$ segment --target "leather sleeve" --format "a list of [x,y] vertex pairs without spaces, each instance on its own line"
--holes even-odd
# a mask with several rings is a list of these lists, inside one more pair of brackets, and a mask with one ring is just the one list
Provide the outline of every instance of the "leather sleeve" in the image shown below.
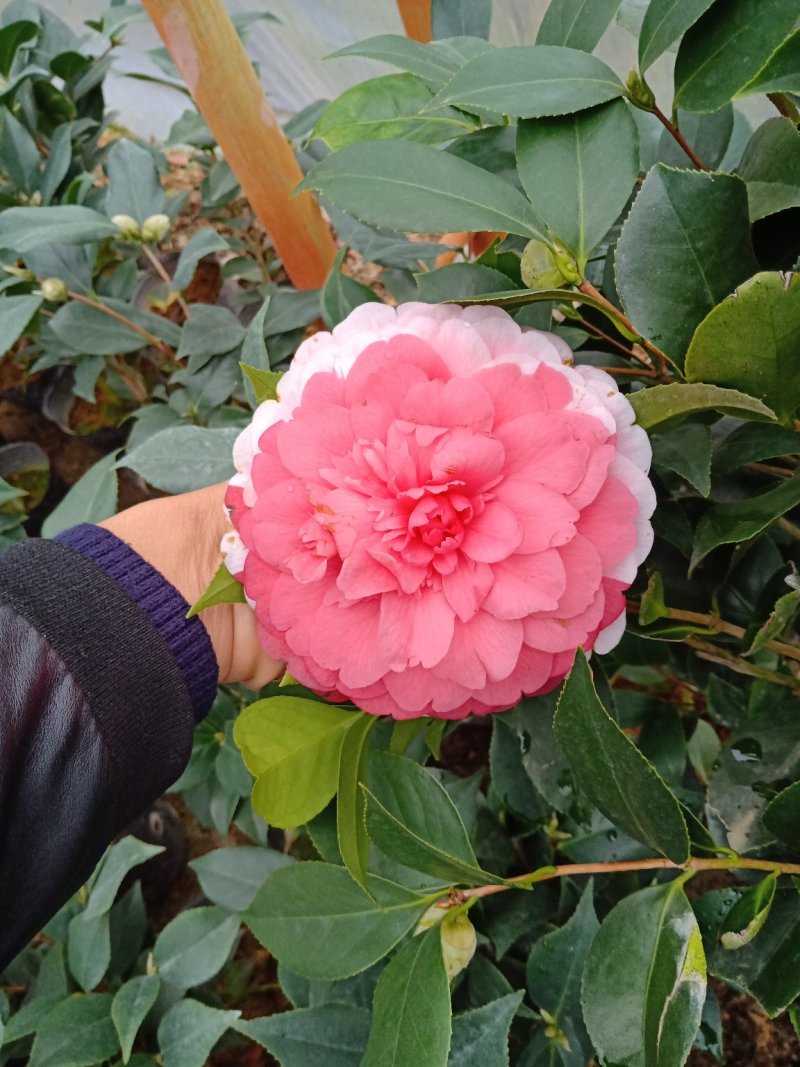
[[32,540],[15,546],[0,557],[0,971],[85,881],[112,838],[177,779],[190,756],[194,718],[190,693],[167,643],[139,605],[99,565],[67,547],[51,541]]

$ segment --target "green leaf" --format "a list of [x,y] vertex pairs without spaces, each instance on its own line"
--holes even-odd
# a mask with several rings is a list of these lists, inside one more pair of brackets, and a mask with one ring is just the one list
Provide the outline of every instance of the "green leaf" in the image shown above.
[[792,30],[797,16],[796,4],[791,0],[729,0],[724,5],[717,4],[696,22],[682,40],[675,63],[675,94],[673,105],[692,111],[713,111],[725,105],[756,76],[774,51]]
[[685,821],[676,798],[653,767],[608,714],[598,698],[585,654],[579,650],[560,697],[554,723],[555,736],[570,765],[583,793],[614,825],[677,863],[684,863],[689,855],[689,839]]
[[445,881],[464,882],[468,884],[503,883],[502,879],[481,870],[460,815],[444,788],[416,762],[385,752],[373,753],[371,764],[371,790],[367,790],[367,829],[370,837],[385,855],[395,861]]
[[[249,325],[242,344],[241,357],[243,371],[246,364],[251,370],[270,371],[270,361],[265,339],[265,326],[267,317],[270,311],[272,298],[268,296],[264,301]],[[258,393],[255,381],[251,382]],[[249,371],[244,371],[250,378]]]
[[42,297],[37,295],[26,296],[7,296],[0,299],[0,356],[5,355],[22,335],[39,309],[42,303]]
[[[67,999],[60,994],[50,994],[36,997],[26,1002],[6,1020],[5,1029],[0,1037],[0,1043],[7,1045],[35,1033],[44,1020],[48,1018],[54,1009]],[[77,996],[70,999],[76,1000]]]
[[140,226],[152,215],[164,213],[166,200],[151,152],[130,140],[123,138],[114,142],[107,157],[106,165],[107,185],[104,205],[106,214],[111,218],[117,215],[127,215],[133,217]]
[[754,221],[786,209],[800,206],[800,133],[790,119],[778,116],[766,121],[755,131],[745,149],[738,171],[747,184],[750,218]]
[[626,312],[636,328],[665,353],[680,369],[696,326],[733,289],[758,269],[751,243],[746,188],[740,179],[731,175],[672,170],[658,163],[649,173],[622,228],[615,255],[616,282]]
[[536,210],[549,227],[575,254],[579,268],[583,272],[591,252],[615,222],[631,194],[639,169],[638,136],[636,125],[626,104],[619,99],[604,105],[563,117],[537,119],[521,122],[518,127],[517,146],[518,169],[523,186]]
[[432,34],[434,40],[468,36],[488,39],[492,14],[492,0],[431,0],[431,12]]
[[316,701],[290,696],[276,696],[252,703],[237,719],[234,728],[234,738],[250,771],[256,778],[252,797],[254,810],[272,825],[289,828],[305,823],[324,808],[334,795],[338,786],[340,757],[346,733],[361,720],[361,714]]
[[485,109],[512,117],[529,118],[569,114],[624,95],[624,87],[612,70],[596,57],[576,49],[547,45],[498,49],[475,58],[461,68],[434,98],[430,107],[452,105],[466,109],[474,108]]
[[289,865],[292,861],[290,857],[274,849],[255,846],[240,845],[236,847],[226,847],[213,850],[190,862],[189,866],[195,871],[204,894],[211,901],[231,911],[241,912],[247,909],[269,875],[279,868]]
[[366,302],[382,302],[380,296],[370,288],[342,273],[342,268],[349,249],[345,245],[339,252],[323,288],[321,297],[323,318],[328,329],[332,329],[341,322],[357,307]]
[[239,916],[219,906],[203,906],[183,911],[161,931],[154,946],[153,955],[161,979],[176,989],[183,991],[203,983],[216,975],[228,959],[238,935],[240,924]]
[[523,755],[520,742],[520,736],[511,723],[500,715],[493,718],[490,757],[491,789],[497,800],[504,809],[533,824],[539,824],[545,816],[540,799],[523,762]]
[[798,362],[800,327],[800,275],[792,274],[785,277],[777,272],[762,272],[740,285],[734,294],[712,310],[697,328],[686,356],[686,376],[691,381],[702,381],[735,388],[757,397],[774,410],[785,425],[791,426],[794,414],[800,404],[800,366]]
[[714,454],[713,462],[714,470],[723,473],[733,471],[748,463],[782,456],[800,450],[800,439],[794,431],[780,426],[756,423],[747,423],[738,427],[718,444]]
[[241,1033],[257,1042],[280,1059],[281,1067],[309,1067],[313,1064],[322,1064],[326,1067],[360,1067],[369,1032],[370,1012],[364,1007],[351,1004],[330,1003],[238,1022],[235,1027]]
[[177,358],[189,358],[188,366],[191,371],[196,371],[202,368],[211,357],[229,352],[240,345],[245,337],[246,331],[236,315],[228,307],[202,304],[195,304],[190,307],[191,313],[183,329]]
[[275,871],[258,892],[243,919],[256,936],[284,965],[306,977],[330,980],[348,977],[364,970],[388,953],[418,919],[429,902],[407,888],[374,876],[368,876],[369,893],[359,887],[344,868],[317,862],[307,861]]
[[114,451],[95,463],[70,489],[64,498],[50,513],[42,525],[41,535],[49,539],[78,523],[98,523],[113,516],[117,509],[117,460],[118,452]]
[[56,1005],[39,1026],[28,1063],[29,1067],[92,1067],[112,1057],[119,1049],[119,1042],[110,1013],[112,998],[109,994],[90,993],[84,995],[76,994]]
[[312,168],[297,190],[309,189],[317,191],[357,218],[371,224],[409,232],[475,231],[482,230],[508,232],[530,237],[539,236],[538,221],[527,200],[504,180],[448,153],[426,145],[392,142],[373,142],[351,145],[329,156]]
[[777,892],[768,917],[757,938],[734,953],[720,947],[709,959],[710,972],[757,998],[771,1019],[787,1008],[800,994],[800,910],[796,888]]
[[321,139],[333,152],[353,143],[394,138],[430,144],[437,144],[475,129],[475,120],[452,108],[444,108],[437,112],[421,112],[431,100],[433,93],[420,78],[412,74],[402,73],[370,79],[351,87],[329,105],[319,118],[310,139]]
[[239,433],[238,427],[217,429],[182,425],[161,430],[138,445],[118,462],[118,466],[131,468],[155,488],[171,493],[182,493],[212,485],[230,478],[234,472],[231,449]]
[[557,45],[592,52],[613,20],[620,5],[620,0],[550,0],[536,38],[536,45]]
[[624,898],[606,917],[589,950],[582,991],[584,1018],[594,1045],[604,1060],[636,1067],[683,1067],[699,1026],[706,992],[706,964],[699,927],[682,887],[686,875],[666,884],[645,889]]
[[514,1017],[521,1005],[524,993],[520,990],[495,999],[474,1010],[460,1013],[452,1018],[452,1033],[448,1067],[472,1067],[476,1064],[483,1064],[487,1067],[508,1067],[509,1030]]
[[773,489],[749,499],[718,504],[704,513],[696,529],[695,543],[690,565],[690,573],[715,548],[724,544],[736,544],[747,541],[761,533],[775,520],[800,503],[800,471],[790,478],[783,481]]
[[253,388],[257,405],[267,400],[278,400],[277,386],[284,373],[266,370],[243,363],[239,364],[248,382]]
[[128,872],[164,851],[164,846],[148,843],[129,835],[112,845],[102,859],[93,882],[85,913],[87,918],[101,915],[107,912],[113,904],[122,883]]
[[154,973],[133,977],[122,985],[115,994],[111,1007],[111,1016],[119,1038],[123,1063],[127,1064],[130,1058],[133,1043],[144,1020],[157,998],[161,983],[160,978]]
[[704,498],[709,495],[711,484],[710,480],[712,437],[710,427],[697,423],[685,423],[653,436],[651,440],[653,448],[653,462],[655,466],[674,472],[694,487]]
[[68,959],[71,972],[83,990],[88,993],[99,984],[109,966],[111,955],[108,913],[104,913],[92,915],[82,912],[72,918],[69,924],[68,945]]
[[768,94],[789,92],[795,94],[800,90],[800,30],[797,29],[781,43],[754,78],[739,91],[738,97],[760,93]]
[[370,747],[370,735],[378,720],[375,716],[363,714],[357,722],[347,730],[341,750],[337,794],[337,840],[341,856],[350,874],[362,886],[366,886],[366,878],[369,843],[365,824],[366,806],[361,784],[367,781]]
[[673,383],[648,388],[629,394],[628,398],[635,411],[637,421],[646,431],[678,420],[696,412],[715,410],[743,418],[775,419],[775,413],[760,401],[736,390],[698,383],[693,384]]
[[642,22],[638,48],[639,66],[642,74],[701,17],[715,0],[650,0]]
[[723,948],[727,950],[737,950],[742,948],[753,940],[762,928],[768,916],[773,903],[779,871],[773,871],[757,884],[744,891],[724,918],[720,931],[720,939]]
[[[120,321],[97,308],[72,300],[60,308],[48,324],[56,336],[76,352],[85,355],[104,355],[139,351],[151,343],[147,338],[125,323]],[[102,303],[123,316],[132,323],[171,344],[176,343],[180,336],[180,330],[172,323],[162,317],[138,309],[122,301],[106,298]]]
[[[734,108],[729,104],[715,112],[703,113],[679,111],[677,124],[682,135],[705,166],[711,170],[730,169],[718,166],[724,158],[734,130]],[[668,129],[663,129],[659,139],[656,154],[659,162],[680,169],[686,168],[689,164],[688,156]]]
[[3,117],[3,123],[0,129],[0,149],[4,162],[4,169],[13,186],[21,193],[30,196],[39,188],[41,178],[39,150],[33,138],[26,128],[14,115],[11,111],[5,110]]
[[686,747],[689,760],[702,785],[707,786],[709,778],[713,770],[720,752],[721,744],[718,736],[713,726],[703,719],[698,719],[691,737]]
[[446,301],[456,302],[495,291],[506,294],[513,283],[508,276],[493,268],[477,263],[451,263],[436,269],[415,275],[420,300],[429,303],[438,303]]
[[237,1025],[241,1011],[224,1011],[191,999],[186,999],[174,1004],[165,1014],[158,1026],[158,1040],[164,1067],[205,1067],[214,1046],[228,1028]]
[[19,20],[4,26],[0,32],[0,74],[7,80],[11,71],[12,65],[20,47],[37,36],[39,32],[39,25],[35,21]]
[[0,247],[10,249],[22,254],[43,244],[49,245],[57,243],[78,244],[100,240],[118,233],[117,227],[103,215],[89,208],[75,205],[31,208],[25,207],[12,207],[0,213]]
[[247,601],[242,584],[230,572],[224,562],[221,563],[203,594],[191,607],[186,617],[190,618],[204,610],[215,605],[233,603],[243,603]]
[[209,226],[195,233],[181,251],[173,277],[174,287],[178,290],[184,290],[192,281],[198,264],[202,258],[215,252],[229,249],[229,244],[213,227]]
[[428,1067],[447,1067],[451,1033],[451,1014],[450,991],[442,953],[440,929],[438,925],[422,935],[416,936],[403,945],[382,973],[376,986],[372,1022],[367,1047],[360,1067],[418,1067],[423,1063]]
[[581,980],[590,946],[599,928],[593,902],[593,883],[591,878],[573,914],[568,921],[535,942],[528,958],[526,969],[527,988],[532,1001],[540,1010],[548,1013],[548,1025],[554,1025],[565,1033],[571,1047],[576,1054],[582,1049],[586,1060],[591,1059],[592,1049],[584,1026],[581,1004]]
[[764,810],[762,816],[762,821],[765,827],[778,839],[787,844],[796,851],[800,851],[800,782],[795,782],[782,790],[772,799]]
[[440,88],[459,67],[474,56],[493,50],[487,41],[470,37],[463,37],[422,44],[401,35],[387,34],[372,37],[339,50],[330,57],[362,56],[378,60],[422,77],[434,89]]

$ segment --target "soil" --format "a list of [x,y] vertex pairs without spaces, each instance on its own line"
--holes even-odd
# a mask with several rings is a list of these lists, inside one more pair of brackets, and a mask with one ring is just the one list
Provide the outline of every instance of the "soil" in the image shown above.
[[[711,983],[720,1001],[723,1027],[723,1047],[726,1067],[796,1067],[800,1062],[800,1042],[786,1013],[771,1021],[756,1001],[747,994],[738,992],[720,982],[712,979]],[[687,1062],[687,1067],[718,1067],[716,1060],[709,1053],[693,1052]]]

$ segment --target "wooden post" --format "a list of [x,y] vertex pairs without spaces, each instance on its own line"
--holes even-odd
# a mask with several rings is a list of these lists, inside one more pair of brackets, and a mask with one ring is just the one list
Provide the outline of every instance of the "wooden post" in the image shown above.
[[143,0],[143,4],[180,72],[198,108],[225,155],[255,213],[267,231],[293,284],[299,289],[321,288],[335,260],[336,245],[311,193],[305,192],[290,200],[290,194],[303,175],[224,6],[223,0]]
[[397,5],[408,37],[421,43],[429,43],[432,39],[431,0],[397,0]]

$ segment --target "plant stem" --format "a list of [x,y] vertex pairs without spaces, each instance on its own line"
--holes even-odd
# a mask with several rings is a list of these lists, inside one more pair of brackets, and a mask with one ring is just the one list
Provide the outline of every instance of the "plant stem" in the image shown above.
[[190,310],[181,293],[175,289],[173,280],[161,261],[147,244],[142,244],[142,250],[159,276],[165,283],[168,289],[168,293],[175,293],[175,298],[187,319],[190,317]]
[[796,125],[800,125],[800,111],[789,99],[785,94],[777,92],[773,93],[768,93],[767,96],[779,113],[790,120]]
[[[629,319],[593,286],[588,280],[584,279],[578,287],[580,291],[599,302],[628,330],[634,335],[639,336],[638,332]],[[669,378],[667,367],[667,357],[663,352],[650,342],[642,337],[641,344],[646,350],[657,358],[659,366],[659,378],[666,382]]]
[[655,376],[652,365],[631,349],[615,339],[598,327],[582,318],[576,320],[578,325],[602,339],[615,348],[626,357],[640,363],[643,367],[647,369],[649,375]]
[[781,517],[776,520],[775,524],[795,539],[800,541],[800,528],[794,523],[784,517]]
[[784,468],[768,464],[754,462],[746,465],[747,469],[757,473],[761,473],[775,476],[786,477],[792,477],[793,472]]
[[687,142],[679,130],[656,105],[653,107],[653,113],[679,145],[692,162],[696,168],[702,171],[708,171],[709,169],[699,158],[695,152]]
[[[704,870],[745,870],[777,871],[783,874],[800,874],[800,864],[779,862],[743,857],[706,858],[692,856],[685,864],[679,864],[665,858],[657,858],[641,860],[569,864],[558,865],[544,870],[534,880],[538,882],[563,877],[669,869],[693,872]],[[490,896],[515,887],[507,885],[485,885],[456,891],[456,895],[441,902],[442,906],[450,906],[451,901],[457,905],[470,898]],[[523,882],[532,878],[532,874],[525,874],[508,880],[512,882]]]
[[626,376],[631,376],[639,378],[656,378],[655,372],[651,370],[632,368],[622,368],[616,367],[605,366],[598,368],[611,375]]
[[72,299],[95,309],[124,325],[139,335],[150,344],[157,348],[161,353],[171,361],[176,361],[176,355],[173,349],[159,338],[147,330],[120,313],[100,302],[73,291],[68,291],[68,296]]
[[795,678],[760,667],[724,650],[713,644],[695,636],[683,638],[683,643],[697,651],[699,657],[708,661],[727,667],[737,673],[765,680],[777,685],[790,688],[796,692],[800,693],[800,685]]

